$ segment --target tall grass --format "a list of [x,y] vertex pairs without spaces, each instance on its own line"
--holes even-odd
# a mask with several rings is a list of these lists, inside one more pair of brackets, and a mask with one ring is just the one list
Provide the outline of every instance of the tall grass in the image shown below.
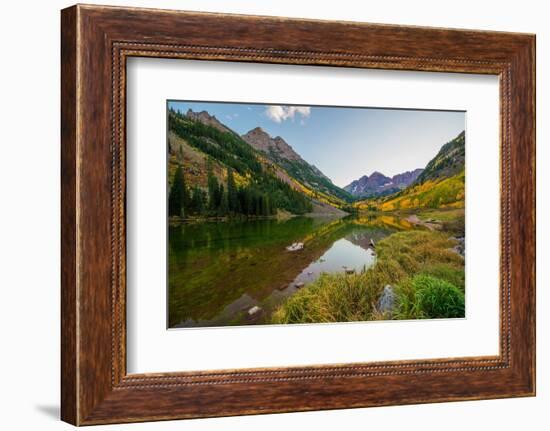
[[[382,319],[390,317],[395,319],[437,317],[457,317],[460,313],[460,295],[464,296],[464,259],[450,249],[457,243],[450,239],[448,233],[432,231],[405,231],[395,233],[380,241],[377,246],[377,261],[373,267],[359,274],[324,274],[315,282],[305,287],[289,298],[275,311],[272,317],[273,323],[304,323],[358,321]],[[376,308],[377,302],[384,288],[388,284],[394,286],[397,297],[396,309],[392,316],[380,313]]]
[[449,282],[442,279],[423,274],[420,274],[404,281],[398,287],[398,307],[395,313],[395,317],[399,319],[449,318],[464,317],[465,313],[465,299],[463,291]]

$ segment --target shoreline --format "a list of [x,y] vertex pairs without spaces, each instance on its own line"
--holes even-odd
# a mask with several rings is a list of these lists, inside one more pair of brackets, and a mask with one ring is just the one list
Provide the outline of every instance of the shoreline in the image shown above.
[[382,216],[397,216],[405,219],[414,225],[421,225],[433,229],[443,221],[431,218],[427,220],[422,220],[422,214],[434,211],[441,212],[464,211],[464,208],[452,208],[438,209],[420,208],[418,209],[397,210],[389,211],[359,211],[356,213],[350,213],[340,210],[337,212],[311,212],[303,214],[293,214],[286,211],[280,211],[275,215],[266,216],[250,215],[216,216],[203,216],[179,217],[172,216],[168,217],[168,221],[169,225],[175,225],[214,222],[248,221],[263,220],[277,220],[282,221],[297,217],[320,218],[344,218],[350,216],[373,216],[377,217]]
[[[313,321],[321,323],[363,321],[425,319],[465,317],[465,303],[464,256],[455,249],[459,244],[459,240],[446,231],[430,229],[422,230],[413,229],[392,233],[376,244],[376,252],[377,260],[373,266],[364,272],[351,274],[331,273],[324,274],[314,282],[304,287],[281,303],[271,316],[271,323],[281,324],[306,323]],[[391,296],[391,306],[382,305]],[[431,303],[423,297],[434,299]]]
[[207,216],[185,217],[186,218],[172,216],[168,217],[168,224],[171,225],[192,224],[196,223],[219,222],[241,221],[264,220],[275,220],[286,219],[296,217],[295,215],[292,215],[284,217],[279,217],[278,215],[264,216],[254,216],[240,215],[238,216]]

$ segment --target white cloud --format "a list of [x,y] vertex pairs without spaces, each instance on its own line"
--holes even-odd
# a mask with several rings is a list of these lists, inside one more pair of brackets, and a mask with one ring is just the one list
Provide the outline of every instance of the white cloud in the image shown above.
[[271,120],[277,123],[280,123],[288,119],[294,120],[295,116],[298,115],[304,118],[309,117],[311,112],[311,108],[302,106],[288,106],[272,105],[266,108],[265,113]]

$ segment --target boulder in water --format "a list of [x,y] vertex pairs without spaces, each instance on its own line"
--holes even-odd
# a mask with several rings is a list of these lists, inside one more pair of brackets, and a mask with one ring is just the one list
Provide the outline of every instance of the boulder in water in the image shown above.
[[260,312],[262,310],[261,307],[257,306],[254,306],[248,310],[248,314],[249,316],[253,316]]
[[300,242],[296,242],[286,247],[286,250],[289,251],[295,251],[302,250],[304,247],[304,243]]

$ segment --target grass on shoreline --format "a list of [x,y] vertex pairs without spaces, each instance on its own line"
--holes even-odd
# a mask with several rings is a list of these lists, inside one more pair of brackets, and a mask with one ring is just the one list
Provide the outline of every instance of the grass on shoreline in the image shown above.
[[[319,323],[375,320],[456,317],[464,317],[464,259],[451,249],[457,242],[450,238],[450,232],[419,230],[396,232],[377,243],[377,263],[367,270],[357,274],[323,274],[318,280],[302,289],[292,296],[275,311],[272,317],[272,323],[284,324],[293,323]],[[377,302],[384,288],[388,284],[393,286],[397,299],[393,314],[381,313],[376,309]],[[460,224],[460,220],[448,220]]]

